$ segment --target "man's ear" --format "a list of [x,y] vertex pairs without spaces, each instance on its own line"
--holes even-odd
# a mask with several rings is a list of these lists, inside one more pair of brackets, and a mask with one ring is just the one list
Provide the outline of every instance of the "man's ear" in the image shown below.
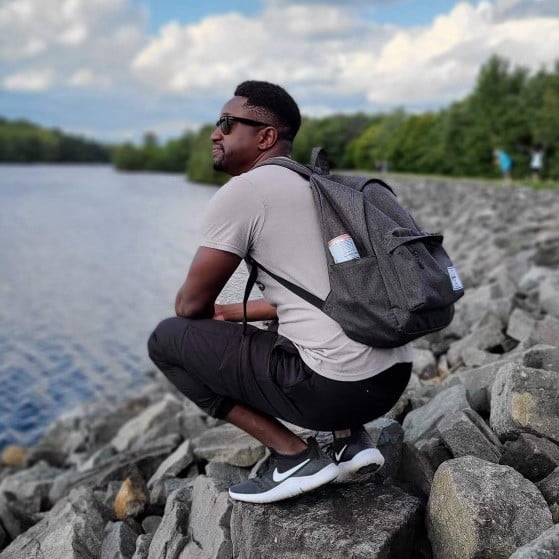
[[271,126],[267,126],[267,127],[259,131],[259,140],[258,147],[261,151],[265,151],[273,147],[277,143],[278,139],[278,134],[277,129]]

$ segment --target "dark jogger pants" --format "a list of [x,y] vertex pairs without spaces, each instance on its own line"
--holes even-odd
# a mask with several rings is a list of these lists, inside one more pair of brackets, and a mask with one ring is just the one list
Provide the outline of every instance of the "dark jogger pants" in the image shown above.
[[189,319],[174,317],[161,322],[150,337],[148,347],[150,358],[174,385],[188,398],[213,417],[224,418],[236,403],[242,403],[256,410],[306,428],[317,430],[340,430],[363,424],[384,414],[395,404],[408,383],[411,372],[411,363],[400,363],[367,380],[342,382],[328,379],[314,372],[304,364],[292,342],[274,332],[265,331],[249,325],[247,335],[243,338],[241,324],[208,319]]

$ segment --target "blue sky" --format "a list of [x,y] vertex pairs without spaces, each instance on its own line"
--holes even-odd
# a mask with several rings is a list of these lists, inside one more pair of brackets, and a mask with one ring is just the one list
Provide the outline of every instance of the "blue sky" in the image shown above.
[[[160,26],[173,19],[183,23],[194,23],[209,15],[214,15],[230,11],[234,11],[250,16],[262,11],[265,7],[265,2],[261,0],[245,0],[232,2],[225,0],[185,1],[181,2],[176,0],[137,0],[136,4],[148,9],[150,14],[150,29],[155,32]],[[425,24],[432,20],[434,16],[449,9],[457,2],[453,0],[403,0],[399,2],[362,2],[358,8],[365,18],[381,23],[408,26]]]
[[137,140],[149,129],[164,139],[213,121],[237,83],[246,79],[264,79],[284,85],[297,99],[305,115],[322,116],[340,111],[388,111],[400,106],[415,112],[441,107],[466,95],[471,89],[480,66],[494,53],[533,70],[550,65],[558,58],[559,30],[559,1],[553,0],[301,0],[182,1],[162,0],[0,0],[0,116],[29,120],[107,141]]

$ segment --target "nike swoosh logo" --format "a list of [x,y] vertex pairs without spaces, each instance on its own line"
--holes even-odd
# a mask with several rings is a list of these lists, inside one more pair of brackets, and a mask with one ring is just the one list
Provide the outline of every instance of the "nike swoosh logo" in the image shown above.
[[310,458],[282,473],[278,472],[277,468],[275,468],[272,477],[273,481],[277,483],[283,481],[295,473],[299,470],[309,462],[310,462]]
[[344,445],[338,454],[337,452],[334,453],[336,461],[339,462],[343,454],[343,453],[347,447],[347,445]]

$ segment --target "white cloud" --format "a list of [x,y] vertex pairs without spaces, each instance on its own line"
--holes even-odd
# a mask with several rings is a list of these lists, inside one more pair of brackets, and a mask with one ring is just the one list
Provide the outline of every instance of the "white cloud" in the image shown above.
[[319,18],[312,3],[292,5],[271,0],[263,12],[254,17],[232,14],[215,15],[193,25],[167,24],[135,58],[132,67],[134,74],[147,86],[163,92],[225,99],[238,82],[248,78],[267,79],[285,85],[296,95],[302,95],[307,106],[320,105],[324,108],[324,97],[360,96],[377,105],[426,105],[441,104],[460,97],[470,90],[480,65],[495,52],[534,69],[553,62],[557,55],[556,46],[559,42],[559,15],[549,8],[549,0],[499,0],[495,2],[462,1],[424,27],[399,28],[364,21],[345,6],[322,1]]
[[103,97],[93,94],[88,98],[119,109],[119,122],[110,125],[122,131],[153,122],[155,132],[179,128],[182,123],[200,124],[231,95],[236,84],[246,79],[264,79],[287,86],[307,114],[318,116],[351,109],[382,110],[401,105],[411,109],[441,106],[466,94],[472,87],[480,65],[495,53],[534,69],[558,59],[559,29],[559,0],[466,0],[448,3],[454,6],[425,25],[410,27],[377,24],[371,19],[374,7],[382,4],[407,5],[403,0],[349,0],[343,3],[332,0],[265,0],[263,11],[250,16],[228,11],[188,25],[169,21],[150,37],[147,33],[147,12],[131,0],[0,0],[0,88],[12,91],[43,91],[66,87],[67,101],[90,91],[102,91]]
[[[69,84],[77,84],[95,86],[109,83],[130,82],[129,64],[132,58],[145,43],[146,37],[144,32],[145,22],[142,10],[132,4],[131,0],[3,0],[0,4],[0,68],[7,74],[20,72],[22,65],[28,66],[56,68],[55,78],[43,81],[47,87]],[[84,67],[88,67],[96,79],[88,79],[80,70]]]
[[4,88],[11,91],[43,91],[49,88],[54,80],[54,72],[50,69],[32,69],[28,70],[10,74],[4,78],[3,83]]
[[70,76],[67,83],[71,86],[76,87],[84,87],[99,86],[105,88],[111,84],[111,80],[107,76],[95,74],[90,68],[80,68]]

